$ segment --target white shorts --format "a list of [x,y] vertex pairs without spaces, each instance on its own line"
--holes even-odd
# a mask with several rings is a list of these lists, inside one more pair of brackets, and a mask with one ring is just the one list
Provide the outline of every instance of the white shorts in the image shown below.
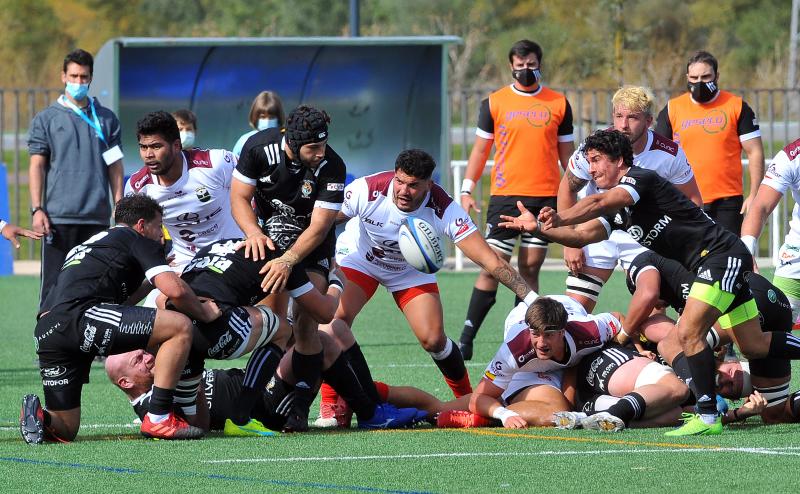
[[627,232],[620,230],[614,230],[609,239],[603,241],[588,245],[583,248],[586,261],[586,265],[601,269],[615,269],[618,263],[626,272],[636,255],[647,250],[647,249],[634,240]]
[[775,276],[792,279],[800,279],[800,246],[784,243],[779,250],[778,259],[778,263],[775,270]]
[[667,366],[664,365],[657,362],[649,362],[640,372],[635,383],[635,388],[639,388],[646,385],[656,384],[660,379],[669,374],[675,374],[673,370]]
[[352,252],[340,258],[337,258],[337,262],[340,266],[350,268],[365,274],[375,279],[390,292],[393,292],[422,285],[436,283],[436,278],[434,274],[423,273],[409,266],[400,271],[391,271],[380,267],[374,263],[381,261],[378,259],[372,262],[366,259],[363,255],[358,252]]
[[546,372],[528,372],[524,371],[516,372],[512,377],[508,386],[502,395],[503,402],[507,405],[509,404],[507,400],[511,399],[519,392],[528,387],[540,385],[548,385],[561,391],[563,375],[562,369]]

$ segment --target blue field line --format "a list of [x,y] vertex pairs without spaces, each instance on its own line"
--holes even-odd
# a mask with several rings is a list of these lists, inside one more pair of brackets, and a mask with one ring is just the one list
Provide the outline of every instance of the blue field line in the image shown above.
[[0,457],[0,462],[26,464],[89,470],[120,474],[139,474],[185,478],[195,478],[241,482],[258,483],[288,487],[297,487],[333,490],[390,494],[434,494],[428,491],[414,491],[387,489],[366,486],[327,484],[312,482],[300,482],[227,475],[221,474],[209,474],[194,472],[162,472],[120,467],[75,463],[62,462],[11,457]]

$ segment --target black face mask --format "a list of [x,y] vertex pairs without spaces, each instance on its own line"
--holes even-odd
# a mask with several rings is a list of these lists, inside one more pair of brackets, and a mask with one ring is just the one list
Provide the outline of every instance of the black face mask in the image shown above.
[[687,83],[687,88],[691,94],[692,98],[699,103],[705,103],[711,100],[718,93],[719,89],[716,84],[715,80],[710,82],[703,82]]
[[523,86],[527,87],[532,86],[540,80],[541,80],[541,74],[539,69],[532,69],[524,68],[526,69],[512,70],[512,77],[516,80]]

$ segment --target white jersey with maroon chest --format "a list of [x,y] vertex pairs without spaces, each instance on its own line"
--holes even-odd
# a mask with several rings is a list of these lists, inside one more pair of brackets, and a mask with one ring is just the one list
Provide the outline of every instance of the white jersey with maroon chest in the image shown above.
[[347,244],[359,254],[374,263],[395,267],[392,271],[404,269],[408,266],[399,249],[398,242],[398,231],[403,220],[411,216],[420,218],[430,223],[441,237],[450,238],[455,244],[476,230],[476,227],[467,213],[438,184],[434,184],[419,208],[412,212],[403,212],[398,209],[392,200],[394,171],[386,171],[357,179],[345,188],[345,198],[342,208],[343,213],[352,218],[358,218],[358,228],[350,226],[340,235],[339,242]]
[[236,159],[230,151],[219,149],[193,149],[182,152],[182,173],[177,182],[169,186],[160,185],[158,177],[150,173],[146,166],[130,177],[125,189],[125,193],[144,193],[156,200],[164,208],[163,223],[173,241],[174,264],[181,265],[188,263],[199,249],[219,239],[241,237],[242,233],[232,216],[230,206],[230,188],[232,173],[236,165]]

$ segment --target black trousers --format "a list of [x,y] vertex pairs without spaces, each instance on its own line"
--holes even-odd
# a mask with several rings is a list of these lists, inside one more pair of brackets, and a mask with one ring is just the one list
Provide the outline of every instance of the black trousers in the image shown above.
[[710,203],[706,203],[703,209],[714,221],[738,236],[740,235],[743,217],[740,213],[743,203],[743,195],[717,199]]

